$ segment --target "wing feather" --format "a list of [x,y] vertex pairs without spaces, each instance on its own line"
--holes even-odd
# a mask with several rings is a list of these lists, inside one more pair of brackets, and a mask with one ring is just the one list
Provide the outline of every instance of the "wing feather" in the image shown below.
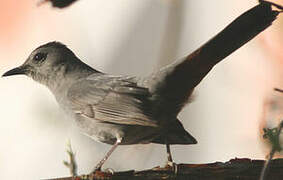
[[103,75],[101,75],[96,78],[92,77],[80,81],[71,86],[68,92],[67,97],[72,107],[73,111],[84,116],[97,120],[111,123],[132,125],[151,126],[157,126],[157,122],[153,120],[152,115],[150,111],[150,104],[149,97],[150,95],[147,89],[142,87],[138,87],[136,82],[129,78],[118,77]]

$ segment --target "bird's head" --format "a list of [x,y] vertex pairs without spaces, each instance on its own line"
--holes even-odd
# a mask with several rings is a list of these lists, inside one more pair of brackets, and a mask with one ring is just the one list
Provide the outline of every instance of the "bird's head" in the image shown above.
[[32,52],[24,63],[20,66],[10,70],[3,74],[2,76],[21,75],[26,75],[41,83],[48,85],[49,81],[55,81],[56,79],[65,77],[68,73],[70,74],[74,71],[82,66],[83,70],[87,69],[91,70],[91,68],[79,60],[72,51],[63,44],[59,42],[50,42],[37,48]]

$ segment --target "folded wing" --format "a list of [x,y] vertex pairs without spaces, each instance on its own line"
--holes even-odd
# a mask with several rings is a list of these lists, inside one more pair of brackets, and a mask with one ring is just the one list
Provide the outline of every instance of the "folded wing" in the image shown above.
[[149,98],[150,94],[146,88],[140,87],[137,84],[134,78],[124,77],[119,76],[99,75],[93,75],[85,79],[80,81],[71,86],[68,92],[67,97],[72,107],[72,110],[77,114],[99,121],[118,124],[136,125],[147,126],[157,126],[157,122],[153,120],[152,115],[150,111],[150,103]]

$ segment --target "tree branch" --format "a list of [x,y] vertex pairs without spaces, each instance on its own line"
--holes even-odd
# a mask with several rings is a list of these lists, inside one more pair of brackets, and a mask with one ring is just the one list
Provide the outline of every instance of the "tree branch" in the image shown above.
[[[235,179],[240,180],[258,180],[265,161],[263,160],[237,159],[233,159],[229,161],[224,163],[220,162],[211,163],[207,164],[179,164],[177,174],[175,174],[171,169],[157,167],[152,169],[141,171],[136,171],[116,172],[113,174],[99,171],[94,174],[78,176],[76,177],[69,177],[53,179],[48,180],[111,180],[124,180],[129,179],[134,180],[138,179],[149,180],[156,179],[173,180],[178,179],[203,180],[231,180]],[[276,180],[283,180],[283,159],[275,159],[270,162],[269,173],[265,176],[269,179]]]

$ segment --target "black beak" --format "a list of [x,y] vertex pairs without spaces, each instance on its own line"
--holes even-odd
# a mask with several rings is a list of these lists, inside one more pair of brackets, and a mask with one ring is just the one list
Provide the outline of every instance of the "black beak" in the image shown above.
[[26,73],[26,68],[23,66],[19,66],[19,67],[12,69],[3,74],[2,77],[4,77],[14,75],[22,75]]

